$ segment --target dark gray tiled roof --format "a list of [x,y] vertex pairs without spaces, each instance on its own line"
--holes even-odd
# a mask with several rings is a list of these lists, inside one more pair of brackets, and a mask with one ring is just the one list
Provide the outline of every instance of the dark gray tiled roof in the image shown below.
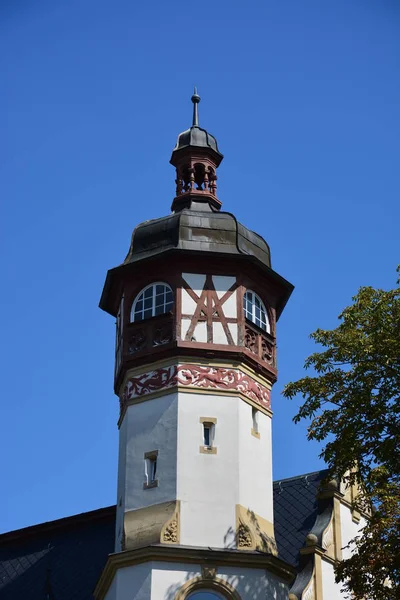
[[321,481],[327,474],[327,469],[316,472],[274,482],[274,515],[275,535],[280,558],[292,565],[297,566],[299,559],[299,551],[305,544],[306,537],[312,528],[316,519],[318,510],[316,496]]
[[115,506],[98,510],[9,533],[0,536],[0,600],[92,600],[94,588],[105,564],[107,556],[114,549]]
[[[108,507],[102,509],[0,535],[0,600],[92,600],[94,588],[99,578],[108,556],[114,549],[115,507]],[[304,544],[306,536],[313,527],[317,513],[316,493],[320,482],[326,474],[326,470],[275,482],[274,489],[275,532],[280,558],[293,566],[297,566],[299,551]]]

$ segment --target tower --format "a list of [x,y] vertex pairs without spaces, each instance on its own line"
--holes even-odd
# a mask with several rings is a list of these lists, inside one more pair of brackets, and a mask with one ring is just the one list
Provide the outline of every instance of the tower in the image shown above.
[[198,108],[200,97],[194,89],[192,127],[180,134],[170,160],[176,171],[176,193],[169,216],[142,223],[134,230],[128,255],[122,265],[108,271],[99,307],[117,318],[114,390],[120,400],[118,485],[115,554],[111,555],[96,589],[96,597],[111,600],[182,600],[194,596],[226,598],[287,597],[287,584],[292,574],[277,556],[273,523],[270,391],[277,377],[276,352],[276,323],[292,291],[292,285],[271,269],[270,249],[262,237],[242,226],[231,213],[222,211],[217,194],[217,169],[223,158],[215,138],[199,125]]

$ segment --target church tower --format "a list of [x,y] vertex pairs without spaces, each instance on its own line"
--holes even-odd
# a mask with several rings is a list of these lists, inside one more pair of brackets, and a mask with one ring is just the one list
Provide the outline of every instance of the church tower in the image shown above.
[[223,158],[215,137],[199,126],[198,105],[201,99],[194,90],[192,127],[180,134],[170,160],[176,171],[176,192],[169,215],[136,226],[128,254],[122,265],[108,271],[99,307],[116,318],[116,344],[114,390],[120,401],[118,484],[115,553],[111,555],[95,591],[96,599],[119,600],[196,600],[227,599],[287,598],[292,571],[277,556],[273,521],[271,430],[271,389],[277,378],[276,325],[293,287],[271,268],[270,249],[262,237],[240,224],[232,213],[222,211],[217,192],[217,170]]

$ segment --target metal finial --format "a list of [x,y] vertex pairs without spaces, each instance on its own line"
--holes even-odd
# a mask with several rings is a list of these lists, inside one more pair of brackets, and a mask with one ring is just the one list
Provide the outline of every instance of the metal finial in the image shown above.
[[197,89],[195,85],[194,87],[194,92],[191,99],[193,103],[193,121],[192,126],[199,126],[198,109],[198,104],[200,101],[200,97],[197,93]]

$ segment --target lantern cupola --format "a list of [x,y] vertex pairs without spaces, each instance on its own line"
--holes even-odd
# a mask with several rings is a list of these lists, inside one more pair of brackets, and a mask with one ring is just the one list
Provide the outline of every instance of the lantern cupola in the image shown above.
[[200,99],[195,86],[193,95],[191,99],[193,103],[193,116],[192,127],[178,135],[177,143],[171,155],[170,163],[176,168],[176,195],[173,201],[171,209],[175,212],[191,206],[195,203],[195,207],[201,210],[220,210],[221,204],[217,197],[216,170],[224,157],[219,151],[216,138],[199,126],[199,119],[198,106]]

